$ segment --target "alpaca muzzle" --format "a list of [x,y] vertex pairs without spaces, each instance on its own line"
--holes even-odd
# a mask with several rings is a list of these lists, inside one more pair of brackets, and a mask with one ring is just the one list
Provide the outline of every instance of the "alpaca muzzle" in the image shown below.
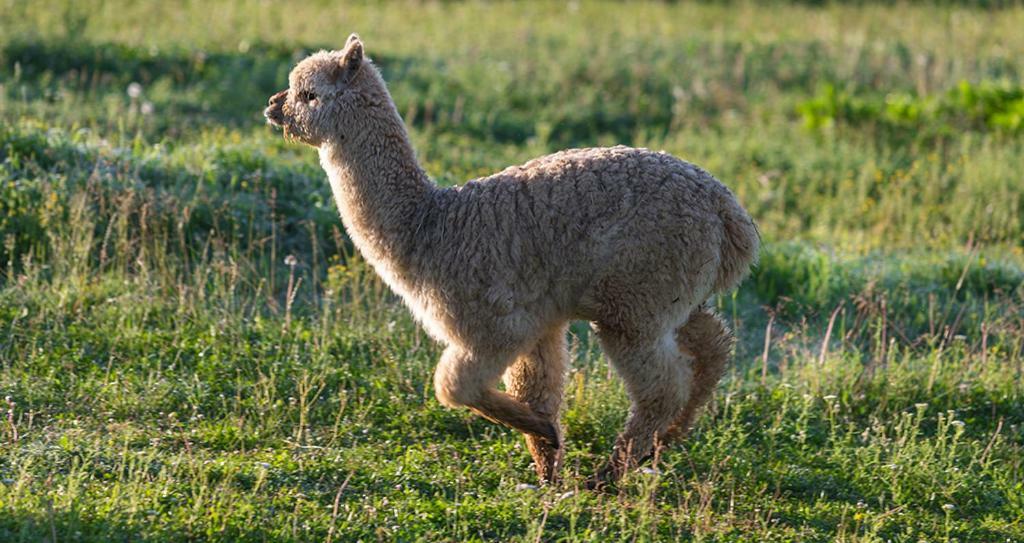
[[268,102],[268,106],[264,111],[264,116],[271,125],[281,127],[284,123],[284,116],[283,107],[285,103],[287,95],[287,90],[284,90],[277,93],[270,97]]

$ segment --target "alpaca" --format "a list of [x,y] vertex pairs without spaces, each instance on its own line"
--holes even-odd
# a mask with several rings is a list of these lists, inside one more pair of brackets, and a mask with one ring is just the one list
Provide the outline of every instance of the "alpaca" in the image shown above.
[[[289,75],[289,88],[272,96],[264,113],[269,123],[282,128],[286,136],[317,148],[347,232],[367,261],[404,301],[428,333],[446,346],[433,377],[436,396],[446,407],[465,406],[485,418],[523,432],[541,482],[555,481],[564,448],[559,416],[568,364],[566,337],[569,320],[591,320],[603,349],[624,382],[632,403],[628,418],[608,461],[592,482],[613,481],[668,439],[684,434],[724,373],[733,341],[732,333],[705,303],[714,294],[736,287],[756,259],[760,239],[752,220],[726,187],[701,168],[664,153],[624,147],[576,149],[545,156],[454,188],[440,188],[431,181],[418,162],[403,123],[378,70],[364,54],[363,42],[353,34],[342,51],[318,52],[301,61]],[[505,391],[496,388],[503,378]]]

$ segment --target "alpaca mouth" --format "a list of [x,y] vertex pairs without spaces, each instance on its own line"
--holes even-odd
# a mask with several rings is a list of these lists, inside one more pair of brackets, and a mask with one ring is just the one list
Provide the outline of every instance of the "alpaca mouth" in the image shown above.
[[264,111],[264,116],[270,125],[280,128],[284,126],[284,119],[282,111],[278,108],[272,106],[266,108]]
[[274,94],[268,101],[268,106],[264,111],[264,116],[271,125],[276,127],[280,127],[284,126],[284,117],[283,106],[286,100],[287,90]]

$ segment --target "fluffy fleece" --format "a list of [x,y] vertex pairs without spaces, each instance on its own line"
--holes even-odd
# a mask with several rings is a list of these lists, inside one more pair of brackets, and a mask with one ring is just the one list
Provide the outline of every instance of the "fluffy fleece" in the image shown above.
[[[273,96],[265,114],[270,123],[284,128],[285,134],[317,148],[347,231],[356,246],[392,289],[400,295],[428,332],[446,346],[434,376],[437,399],[446,406],[466,406],[486,418],[524,432],[541,480],[555,480],[563,449],[559,415],[568,363],[566,340],[567,322],[577,319],[592,321],[604,351],[624,381],[633,406],[600,481],[620,476],[624,469],[650,455],[656,444],[685,432],[723,374],[733,339],[727,327],[703,304],[711,295],[735,287],[757,257],[759,239],[754,223],[727,188],[701,168],[664,153],[624,147],[580,149],[559,152],[453,188],[436,187],[418,163],[405,128],[378,70],[363,54],[363,43],[353,34],[342,51],[316,53],[299,63],[289,76],[289,88]],[[503,377],[505,392],[495,386]]]

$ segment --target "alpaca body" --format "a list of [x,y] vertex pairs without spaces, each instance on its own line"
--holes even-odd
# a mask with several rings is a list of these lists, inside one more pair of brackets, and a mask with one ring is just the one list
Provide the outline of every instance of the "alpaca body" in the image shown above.
[[[400,296],[436,340],[469,347],[494,340],[497,333],[514,343],[536,339],[550,324],[572,319],[608,322],[630,306],[625,298],[642,289],[653,289],[665,302],[659,313],[668,333],[684,320],[689,309],[718,290],[729,288],[740,278],[723,273],[722,261],[746,256],[731,253],[725,222],[743,214],[727,189],[704,170],[666,154],[620,146],[612,148],[575,149],[552,154],[451,189],[428,185],[417,209],[408,214],[407,232],[413,235],[404,259],[398,262],[375,234],[379,229],[369,218],[361,217],[357,195],[348,195],[345,168],[336,167],[329,150],[320,151],[346,228],[358,247],[385,281]],[[613,287],[623,289],[614,295],[608,291]]]
[[[392,289],[400,295],[429,333],[447,346],[433,378],[438,399],[447,406],[465,406],[490,419],[524,432],[540,478],[554,480],[562,452],[559,413],[568,360],[566,341],[567,322],[578,318],[593,322],[602,346],[625,383],[632,402],[630,415],[603,476],[618,477],[626,467],[650,454],[658,440],[684,433],[724,372],[733,338],[722,322],[702,305],[713,294],[736,286],[756,258],[759,239],[754,224],[726,187],[700,168],[664,153],[622,147],[569,150],[546,156],[455,188],[438,188],[419,166],[404,127],[379,72],[362,57],[362,43],[353,36],[343,52],[320,52],[301,62],[290,75],[291,88],[272,97],[265,115],[292,136],[317,147],[347,231],[358,249]],[[503,378],[506,391],[495,388]]]

